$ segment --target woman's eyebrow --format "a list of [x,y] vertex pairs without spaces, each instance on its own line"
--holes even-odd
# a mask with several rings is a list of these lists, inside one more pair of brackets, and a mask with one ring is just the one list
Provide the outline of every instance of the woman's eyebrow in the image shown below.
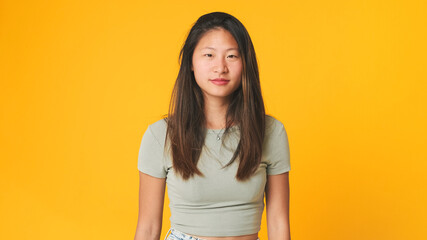
[[[202,47],[202,51],[204,49],[217,50],[215,48],[211,47],[205,47],[203,49]],[[235,50],[236,50],[237,52],[238,48],[229,48],[227,49],[226,50],[226,51]]]

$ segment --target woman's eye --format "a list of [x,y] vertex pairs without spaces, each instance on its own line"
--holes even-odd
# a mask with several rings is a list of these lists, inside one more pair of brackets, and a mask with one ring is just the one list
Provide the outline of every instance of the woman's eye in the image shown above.
[[204,54],[204,56],[211,57],[212,57],[212,54]]
[[235,55],[230,55],[227,57],[232,58],[237,58],[237,56]]

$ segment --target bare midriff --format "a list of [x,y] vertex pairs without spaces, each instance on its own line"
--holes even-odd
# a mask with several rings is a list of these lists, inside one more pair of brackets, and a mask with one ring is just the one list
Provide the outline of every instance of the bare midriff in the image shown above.
[[216,237],[200,236],[188,234],[189,235],[193,237],[200,238],[198,239],[205,240],[257,240],[258,236],[258,234],[256,233],[253,234],[240,236],[221,237]]

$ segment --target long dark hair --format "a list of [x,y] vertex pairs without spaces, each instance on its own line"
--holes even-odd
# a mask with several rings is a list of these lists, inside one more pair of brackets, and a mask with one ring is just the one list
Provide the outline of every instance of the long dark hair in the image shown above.
[[240,162],[235,179],[242,181],[247,180],[257,169],[261,161],[263,143],[265,132],[265,109],[260,86],[258,66],[254,48],[250,37],[246,29],[240,21],[231,15],[223,12],[213,12],[202,16],[198,19],[191,29],[179,55],[180,63],[180,69],[173,90],[167,119],[167,138],[170,142],[174,170],[186,180],[195,174],[203,176],[197,167],[206,134],[206,121],[204,113],[204,101],[203,94],[195,79],[194,74],[191,69],[194,50],[201,37],[209,30],[221,28],[228,31],[236,40],[243,63],[241,84],[236,91],[232,93],[231,100],[226,113],[226,127],[223,134],[228,134],[231,125],[239,125],[240,133],[240,139],[232,159],[224,167],[230,166],[238,158]]

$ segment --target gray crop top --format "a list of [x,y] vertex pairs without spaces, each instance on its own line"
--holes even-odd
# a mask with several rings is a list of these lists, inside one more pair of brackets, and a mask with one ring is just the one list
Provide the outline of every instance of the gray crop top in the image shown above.
[[[184,182],[173,170],[171,157],[165,142],[167,123],[162,119],[149,125],[143,136],[140,147],[138,159],[138,170],[154,177],[161,178],[166,178],[168,196],[170,201],[171,220],[171,227],[187,234],[201,236],[237,236],[257,233],[260,229],[262,213],[264,208],[264,193],[267,175],[274,175],[290,171],[290,157],[288,140],[286,131],[282,123],[273,117],[266,115],[266,131],[261,163],[254,175],[247,182],[238,182],[235,178],[238,166],[238,158],[228,168],[220,169],[230,161],[237,146],[239,138],[239,131],[238,126],[232,126],[226,137],[221,137],[223,130],[207,129],[205,144],[198,163],[198,168],[206,176],[202,177],[197,175]],[[222,138],[218,141],[218,135]]]

